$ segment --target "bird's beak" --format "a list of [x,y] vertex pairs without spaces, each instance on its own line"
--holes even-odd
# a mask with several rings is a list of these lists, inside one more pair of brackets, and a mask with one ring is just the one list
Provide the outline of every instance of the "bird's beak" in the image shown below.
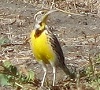
[[46,23],[48,15],[49,15],[54,12],[59,11],[57,10],[52,10],[50,11],[49,11],[43,16],[41,20],[42,22]]
[[[40,18],[41,22],[47,23],[46,22],[48,15],[54,12],[59,11],[57,10],[51,10],[47,12],[46,10],[47,13],[45,14]],[[39,11],[38,13],[34,15],[34,20],[38,21],[37,16],[40,14],[42,14],[42,11]]]

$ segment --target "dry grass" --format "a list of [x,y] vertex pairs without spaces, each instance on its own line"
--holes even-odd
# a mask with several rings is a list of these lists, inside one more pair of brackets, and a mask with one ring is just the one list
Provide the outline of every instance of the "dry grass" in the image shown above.
[[[66,37],[66,33],[65,35],[66,30],[62,30],[64,31],[57,31],[57,35],[59,39],[61,42],[62,47],[65,47],[64,49],[66,50],[66,47],[73,47],[74,49],[75,50],[71,49],[72,51],[69,52],[69,56],[66,57],[69,59],[69,62],[74,61],[74,64],[78,63],[77,77],[76,80],[72,80],[68,79],[62,80],[58,82],[57,83],[55,87],[51,87],[51,84],[48,84],[49,81],[47,81],[47,87],[44,87],[44,90],[46,90],[50,88],[52,90],[98,90],[100,89],[99,84],[100,86],[100,51],[99,53],[100,45],[100,36],[99,32],[98,34],[87,35],[87,33],[83,32],[81,37],[66,38],[62,38],[62,37]],[[12,13],[9,8],[6,12],[6,10],[4,7],[0,12],[1,12],[0,17],[0,25],[1,29],[0,34],[0,60],[4,62],[7,60],[13,63],[13,65],[18,67],[19,71],[26,74],[28,73],[25,70],[25,68],[29,69],[30,69],[30,64],[32,64],[32,66],[36,66],[37,62],[34,61],[36,60],[33,60],[32,54],[27,41],[27,38],[31,30],[28,30],[30,29],[26,27],[35,21],[32,19],[34,14],[33,11],[29,18],[27,15],[27,14],[22,15],[21,13],[19,15],[19,13],[24,11],[24,9],[21,11],[21,9],[19,9],[19,12],[13,11],[13,13]],[[75,15],[79,14],[77,15],[86,14],[97,15],[99,16],[98,12],[99,10],[99,0],[54,0],[29,0],[7,0],[8,3],[12,3],[14,2],[20,5],[24,3],[27,5],[28,4],[40,9],[42,8],[51,9],[58,9],[63,10],[63,13],[70,12],[68,13],[72,13]],[[36,90],[39,88],[40,84],[40,80],[36,79],[35,81],[24,83],[20,83],[20,84],[16,82],[14,88],[16,90],[26,89],[27,90]],[[85,67],[84,71],[86,71],[85,75],[83,72],[83,77],[80,77],[79,73],[78,75],[78,70]],[[11,90],[11,88],[13,89],[13,87],[3,87],[2,86],[1,90]],[[24,69],[22,68],[20,68],[24,63],[25,67]],[[82,62],[82,60],[86,60],[86,63]],[[65,58],[67,54],[65,52]],[[28,9],[26,8],[25,8],[26,11]],[[17,3],[20,2],[22,3]]]

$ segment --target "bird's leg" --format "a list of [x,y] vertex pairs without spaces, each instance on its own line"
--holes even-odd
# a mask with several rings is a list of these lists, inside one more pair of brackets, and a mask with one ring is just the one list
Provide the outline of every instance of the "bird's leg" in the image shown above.
[[42,66],[44,73],[43,78],[41,82],[41,87],[43,87],[45,79],[47,72],[46,66],[42,61]]
[[56,71],[55,60],[53,63],[52,60],[49,60],[51,65],[53,69],[53,87],[55,84],[56,75]]
[[53,86],[55,85],[56,73],[56,69],[54,65],[53,67]]

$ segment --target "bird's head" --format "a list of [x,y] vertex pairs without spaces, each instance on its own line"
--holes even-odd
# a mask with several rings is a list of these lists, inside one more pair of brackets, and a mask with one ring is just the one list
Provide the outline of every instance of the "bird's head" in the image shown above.
[[37,35],[43,32],[47,27],[46,23],[47,21],[48,16],[52,13],[58,10],[49,10],[51,11],[45,10],[43,10],[38,12],[34,15],[34,18],[36,22],[34,28],[36,31],[36,33]]

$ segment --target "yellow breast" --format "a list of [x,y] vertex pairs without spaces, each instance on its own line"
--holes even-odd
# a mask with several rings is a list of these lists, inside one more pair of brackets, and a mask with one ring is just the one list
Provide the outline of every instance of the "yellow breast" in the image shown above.
[[30,43],[32,51],[35,57],[38,61],[41,60],[42,60],[46,63],[49,63],[50,60],[55,60],[56,58],[56,57],[55,53],[54,53],[50,43],[49,41],[46,33],[47,33],[46,30],[43,31],[39,37],[34,37],[35,31],[33,30],[30,36]]

